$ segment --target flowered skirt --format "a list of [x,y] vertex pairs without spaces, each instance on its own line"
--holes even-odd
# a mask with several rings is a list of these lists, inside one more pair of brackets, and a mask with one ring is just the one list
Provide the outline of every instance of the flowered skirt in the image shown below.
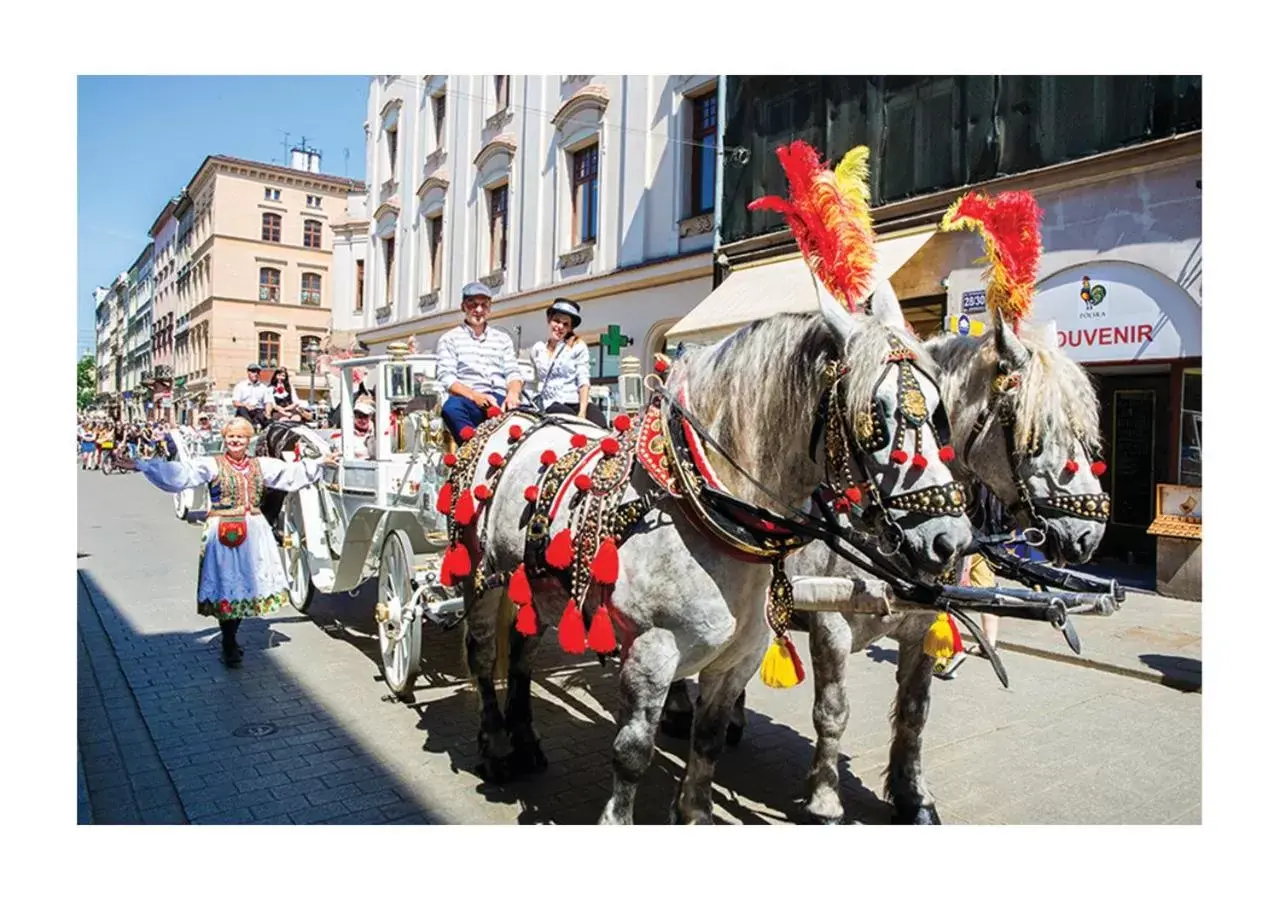
[[265,518],[260,514],[247,517],[247,536],[239,546],[232,548],[224,546],[217,538],[219,516],[210,516],[203,533],[198,580],[197,613],[223,620],[269,615],[288,602],[288,583],[274,535]]

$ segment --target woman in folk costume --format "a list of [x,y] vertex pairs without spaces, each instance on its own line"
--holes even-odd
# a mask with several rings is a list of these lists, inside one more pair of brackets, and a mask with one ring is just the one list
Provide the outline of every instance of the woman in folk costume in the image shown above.
[[264,488],[293,491],[320,480],[322,464],[336,462],[336,454],[323,459],[294,462],[248,456],[247,449],[254,430],[250,421],[235,417],[222,429],[226,452],[216,457],[198,457],[188,462],[140,462],[138,468],[152,484],[172,494],[207,482],[210,494],[210,510],[202,541],[197,591],[197,613],[219,619],[222,635],[222,660],[229,668],[238,666],[244,654],[235,639],[241,618],[267,615],[286,603],[289,589],[272,530],[259,510]]

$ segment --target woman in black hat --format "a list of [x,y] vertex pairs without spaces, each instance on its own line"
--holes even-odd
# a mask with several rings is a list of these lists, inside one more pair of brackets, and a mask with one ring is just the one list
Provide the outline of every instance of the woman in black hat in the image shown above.
[[547,311],[548,331],[547,340],[536,343],[530,352],[539,387],[535,402],[543,412],[568,414],[588,419],[600,427],[607,427],[604,416],[599,407],[589,402],[590,376],[590,352],[586,344],[574,333],[582,320],[578,304],[565,298],[557,298]]

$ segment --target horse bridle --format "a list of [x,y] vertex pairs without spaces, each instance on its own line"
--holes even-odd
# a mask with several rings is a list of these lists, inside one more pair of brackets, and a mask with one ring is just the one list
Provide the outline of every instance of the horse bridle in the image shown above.
[[[825,467],[827,485],[835,496],[832,505],[837,512],[849,513],[856,504],[861,510],[859,518],[886,543],[881,547],[890,554],[898,552],[905,538],[905,530],[888,512],[895,510],[922,517],[963,516],[967,507],[968,493],[965,484],[954,481],[884,498],[872,476],[873,454],[889,446],[890,436],[885,414],[875,396],[890,371],[898,371],[898,401],[895,417],[900,421],[893,440],[892,462],[907,463],[905,444],[908,430],[915,431],[915,454],[911,464],[922,462],[922,432],[926,426],[931,430],[943,461],[948,461],[950,432],[946,413],[941,401],[929,419],[927,402],[916,377],[916,354],[896,337],[890,335],[890,351],[885,360],[885,368],[872,391],[869,407],[856,412],[853,429],[845,415],[848,365],[834,359],[823,368],[825,385],[810,440],[810,458],[817,462],[817,445],[825,433]],[[923,370],[920,374],[938,389],[937,383]],[[855,477],[853,469],[855,463],[862,477]]]
[[[1105,523],[1109,520],[1111,509],[1110,496],[1105,492],[1094,494],[1061,494],[1042,499],[1033,497],[1030,487],[1018,471],[1023,463],[1043,452],[1043,439],[1038,434],[1028,452],[1018,446],[1015,437],[1015,393],[1022,384],[1021,371],[1008,371],[1007,364],[1002,361],[1000,370],[993,379],[987,405],[979,414],[963,449],[962,462],[972,472],[969,458],[975,443],[994,419],[1001,425],[1013,482],[1018,493],[1018,499],[1005,507],[1012,516],[1024,513],[1033,526],[1044,532],[1047,528],[1047,518],[1055,516],[1086,519]],[[1098,454],[1090,452],[1083,437],[1077,434],[1076,439],[1087,455],[1100,462]]]

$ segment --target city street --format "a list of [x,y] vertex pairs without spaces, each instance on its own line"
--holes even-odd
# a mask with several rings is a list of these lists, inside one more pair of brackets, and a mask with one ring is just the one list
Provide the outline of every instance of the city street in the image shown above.
[[[428,627],[423,640],[423,674],[413,705],[390,702],[380,676],[371,594],[319,596],[306,617],[289,608],[266,620],[247,620],[240,632],[246,655],[242,669],[228,671],[219,662],[218,625],[193,611],[200,527],[175,519],[171,499],[134,473],[106,476],[77,470],[79,590],[78,741],[83,782],[81,820],[99,823],[593,823],[610,790],[616,673],[594,661],[562,655],[553,638],[543,643],[534,683],[535,711],[550,769],[501,788],[486,786],[475,774],[478,712],[462,659],[461,629],[445,632]],[[985,661],[970,659],[952,682],[935,681],[923,759],[944,823],[1200,824],[1201,818],[1201,695],[1139,678],[1013,650],[1004,654],[1012,686],[1003,690]],[[716,815],[725,823],[801,822],[799,800],[812,751],[811,680],[790,691],[772,691],[755,680],[748,688],[749,719],[743,743],[726,751],[716,771]],[[881,825],[891,812],[879,797],[889,749],[896,644],[885,641],[851,660],[848,676],[852,713],[842,747],[842,787],[848,821]],[[637,822],[662,823],[684,765],[684,744],[663,737],[637,800]],[[803,633],[796,642],[808,660]]]

